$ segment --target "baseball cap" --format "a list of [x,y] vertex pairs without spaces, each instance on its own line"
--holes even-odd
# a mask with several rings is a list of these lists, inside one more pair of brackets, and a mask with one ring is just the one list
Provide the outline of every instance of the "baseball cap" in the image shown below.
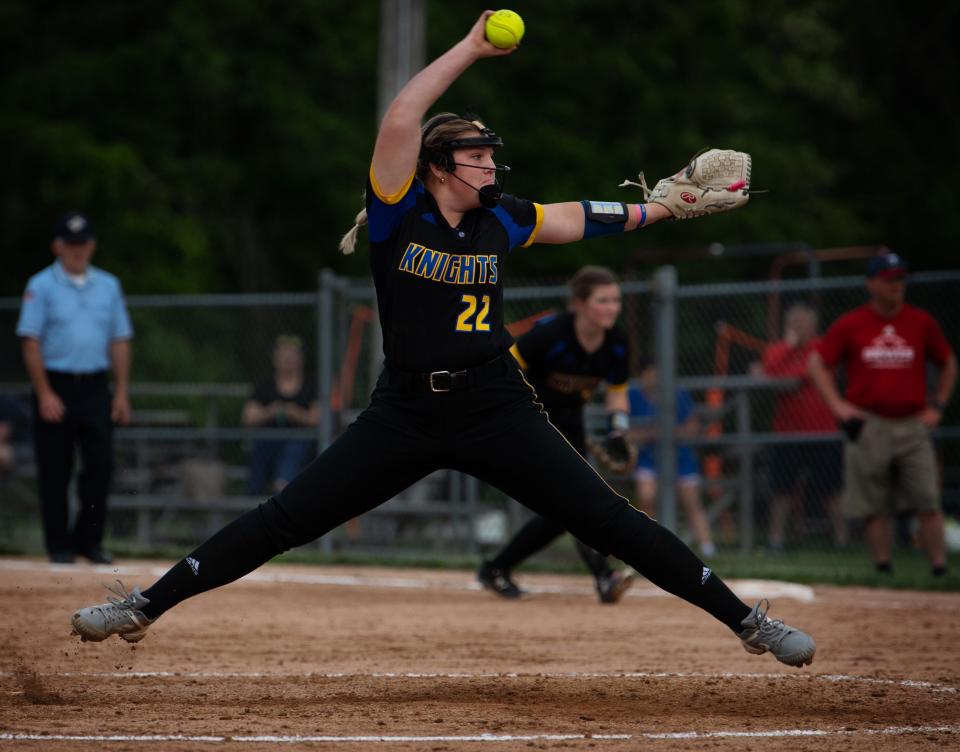
[[68,212],[59,219],[56,226],[54,237],[68,244],[75,245],[83,244],[95,237],[88,219],[84,214],[77,212]]
[[905,277],[908,271],[908,267],[906,263],[898,254],[892,252],[872,257],[868,262],[867,271],[867,277],[872,278],[877,276],[888,279]]

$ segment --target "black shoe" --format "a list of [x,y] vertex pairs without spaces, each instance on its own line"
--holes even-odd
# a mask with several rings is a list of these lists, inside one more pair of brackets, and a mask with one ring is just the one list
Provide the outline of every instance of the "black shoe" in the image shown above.
[[484,588],[488,589],[500,596],[507,599],[519,599],[525,594],[511,579],[509,573],[485,563],[477,570],[477,578]]
[[75,554],[71,551],[57,551],[49,553],[49,559],[51,563],[64,564],[73,564],[75,560]]
[[99,564],[109,564],[113,563],[113,557],[110,553],[99,547],[93,547],[78,551],[78,554],[92,563]]

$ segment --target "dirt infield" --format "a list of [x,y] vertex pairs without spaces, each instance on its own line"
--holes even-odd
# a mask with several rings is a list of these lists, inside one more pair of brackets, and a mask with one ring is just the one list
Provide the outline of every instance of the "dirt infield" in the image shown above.
[[[366,568],[267,566],[245,580],[186,602],[158,621],[144,641],[133,647],[117,639],[86,645],[69,635],[68,619],[73,608],[104,600],[103,582],[119,576],[129,585],[151,583],[167,562],[123,562],[113,567],[52,567],[39,560],[0,559],[0,629],[5,637],[0,664],[0,750],[68,749],[179,750],[349,749],[438,751],[539,749],[606,750],[741,750],[760,744],[765,750],[933,750],[960,746],[960,595],[819,587],[772,595],[772,614],[811,631],[820,646],[813,668],[794,670],[767,656],[749,656],[726,629],[695,608],[646,585],[637,586],[619,606],[599,606],[585,577],[529,575],[520,579],[538,592],[522,603],[505,602],[475,589],[471,573]],[[756,598],[757,584],[731,583],[747,601]]]

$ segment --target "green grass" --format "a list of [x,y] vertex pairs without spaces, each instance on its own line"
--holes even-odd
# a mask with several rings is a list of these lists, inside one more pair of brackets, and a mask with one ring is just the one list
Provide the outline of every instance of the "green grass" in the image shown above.
[[957,570],[960,565],[955,556],[950,563],[950,571],[946,576],[934,577],[926,557],[918,551],[898,549],[893,555],[894,574],[881,575],[874,571],[866,546],[853,546],[843,551],[804,549],[773,555],[759,550],[749,555],[723,552],[709,562],[710,566],[725,579],[769,579],[811,584],[824,584],[844,586],[859,586],[917,590],[960,591],[960,574]]
[[[894,557],[895,572],[891,575],[879,575],[873,569],[866,547],[853,546],[846,550],[803,549],[774,555],[760,549],[750,554],[723,551],[708,561],[709,566],[726,579],[766,579],[801,583],[937,591],[960,591],[960,562],[953,556],[949,575],[933,578],[926,558],[919,551],[897,550]],[[277,563],[401,567],[472,571],[476,567],[480,557],[426,552],[394,552],[390,553],[346,552],[325,553],[317,549],[304,548],[286,553],[276,559]],[[525,563],[518,571],[550,573],[583,574],[587,571],[571,547],[559,541],[551,555],[537,557]],[[178,559],[187,553],[182,549],[147,549],[127,548],[117,545],[112,548],[119,555]]]
[[[873,570],[867,548],[860,543],[841,551],[815,546],[774,554],[759,549],[748,554],[733,550],[723,550],[707,562],[724,579],[767,579],[802,583],[935,591],[960,591],[960,558],[955,553],[949,561],[950,573],[943,577],[932,577],[927,559],[919,551],[901,548],[894,551],[894,574],[881,576]],[[480,561],[480,555],[423,550],[367,551],[336,551],[331,554],[309,545],[276,558],[277,563],[401,567],[472,571]],[[585,574],[586,570],[576,553],[570,537],[564,536],[540,555],[523,564],[518,571]],[[43,555],[42,544],[38,526],[34,523],[8,528],[0,538],[0,555]],[[156,558],[176,561],[189,551],[189,546],[140,546],[128,541],[110,540],[107,545],[119,558]]]

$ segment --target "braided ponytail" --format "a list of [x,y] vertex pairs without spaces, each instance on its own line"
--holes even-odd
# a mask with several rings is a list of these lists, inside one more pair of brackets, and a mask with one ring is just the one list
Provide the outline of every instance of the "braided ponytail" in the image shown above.
[[339,248],[344,255],[351,255],[355,250],[358,232],[360,227],[367,224],[367,211],[365,207],[358,212],[355,218],[355,224],[348,232],[344,234],[339,243]]

